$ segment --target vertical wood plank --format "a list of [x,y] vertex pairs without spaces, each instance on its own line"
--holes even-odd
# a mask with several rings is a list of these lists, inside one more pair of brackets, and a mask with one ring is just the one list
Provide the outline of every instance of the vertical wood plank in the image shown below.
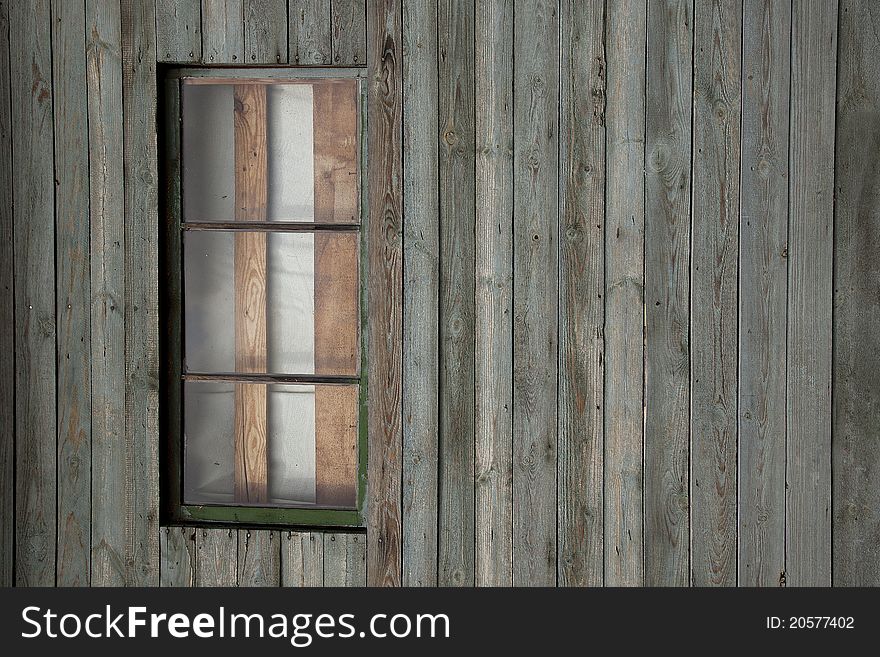
[[239,586],[256,587],[278,587],[281,582],[281,540],[279,532],[266,530],[238,530],[238,573],[237,580]]
[[791,11],[790,3],[773,0],[746,0],[743,13],[742,162],[741,167],[739,345],[739,502],[739,584],[749,586],[778,586],[785,567],[785,425],[786,329],[788,198],[788,149]]
[[697,3],[694,18],[693,120],[693,184],[691,288],[691,466],[692,583],[699,586],[736,586],[737,569],[737,403],[739,186],[740,170],[740,107],[742,20],[742,2],[735,0],[714,0],[710,3]]
[[124,181],[123,132],[123,88],[121,55],[120,4],[113,0],[88,0],[86,7],[87,31],[87,82],[88,92],[91,282],[92,458],[91,524],[92,532],[92,584],[96,586],[119,585],[124,583],[122,544],[118,541],[124,530],[124,520],[117,505],[124,497],[126,452],[125,429],[125,345]]
[[287,62],[288,52],[288,21],[286,0],[246,0],[243,10],[244,28],[244,64],[278,64]]
[[646,115],[646,182],[645,273],[646,296],[645,469],[645,583],[650,586],[665,585],[686,586],[689,582],[689,480],[688,476],[689,382],[689,285],[691,120],[693,3],[689,0],[650,0],[648,19]]
[[512,353],[513,243],[513,3],[509,1],[477,0],[475,13],[475,65],[475,97],[480,99],[475,108],[476,159],[475,164],[475,354],[475,583],[479,586],[510,586],[512,582],[512,504],[512,389],[513,367]]
[[286,536],[282,536],[281,555],[281,585],[285,587],[320,587],[324,585],[324,534],[317,532],[287,532]]
[[200,62],[202,53],[201,14],[200,0],[156,0],[157,57],[159,62]]
[[53,150],[53,105],[50,0],[25,3],[12,3],[9,8],[11,65],[12,114],[14,229],[16,411],[16,503],[15,522],[16,584],[23,586],[53,586],[56,582],[56,369],[55,256]]
[[197,552],[194,585],[202,587],[236,586],[238,579],[237,573],[238,561],[238,531],[230,529],[221,529],[207,528],[197,530],[196,537],[196,546]]
[[366,585],[365,550],[366,545],[365,536],[358,534],[326,534],[324,538],[324,585],[332,587],[362,587]]
[[474,571],[474,303],[475,205],[474,61],[473,2],[466,0],[446,0],[440,3],[438,15],[439,79],[439,195],[440,279],[439,302],[439,391],[439,530],[438,583],[442,586],[473,586]]
[[558,569],[560,586],[602,586],[604,559],[603,483],[604,455],[603,437],[604,341],[605,122],[605,0],[575,1],[563,0],[561,12],[561,41],[560,158],[559,294],[558,489]]
[[194,587],[198,558],[196,543],[196,537],[199,530],[191,527],[162,527],[160,531],[160,553],[161,557],[160,570],[160,587]]
[[124,467],[110,475],[122,479],[121,497],[109,500],[113,511],[123,521],[115,535],[109,537],[118,556],[118,574],[125,585],[144,586],[157,585],[159,580],[158,511],[158,408],[159,404],[158,323],[158,273],[155,264],[158,258],[158,194],[157,185],[155,4],[150,0],[123,0],[121,7],[123,82],[123,130],[125,193],[125,448]]
[[53,52],[56,222],[56,350],[58,399],[57,418],[57,570],[56,583],[60,586],[87,586],[90,580],[91,402],[90,344],[89,171],[85,39],[85,4],[52,0],[52,48]]
[[837,32],[837,0],[807,0],[793,4],[792,14],[789,217],[788,257],[787,426],[787,496],[786,581],[793,586],[826,586],[831,584],[831,404],[833,208],[834,147]]
[[880,252],[880,125],[880,31],[880,6],[868,0],[842,0],[840,5],[836,154],[834,337],[833,386],[834,396],[833,439],[834,561],[833,566],[834,584],[846,586],[880,586],[880,454],[880,429],[876,423],[880,399],[880,380],[876,366],[880,359],[880,264],[876,255]]
[[368,468],[368,557],[367,580],[370,585],[400,585],[401,576],[402,380],[401,346],[402,276],[403,247],[401,119],[402,115],[402,43],[401,8],[398,0],[377,0],[370,3],[368,18],[369,93],[368,110],[371,124],[367,150],[370,154],[369,185],[368,267],[369,339],[368,447],[370,456]]
[[605,443],[604,538],[605,584],[611,586],[639,586],[644,584],[643,434],[645,187],[645,80],[647,4],[645,0],[608,3],[606,26],[607,60],[605,234],[605,350],[604,413]]
[[517,586],[555,585],[557,560],[556,512],[557,460],[557,243],[559,20],[556,2],[529,0],[517,5],[514,29],[514,127],[515,133],[514,174],[514,309],[513,470],[514,527],[513,584]]
[[0,586],[13,586],[15,553],[14,536],[15,523],[14,510],[15,479],[15,366],[14,261],[13,185],[12,172],[12,125],[10,88],[9,33],[9,2],[0,0],[0,192],[5,200],[0,206]]
[[330,65],[332,61],[331,54],[331,15],[330,0],[289,0],[288,8],[289,30],[289,63],[303,66]]
[[402,582],[404,586],[435,586],[437,582],[438,472],[439,247],[438,128],[438,79],[437,4],[406,0],[403,4],[403,38],[407,55],[403,62],[403,213],[406,218],[404,239],[403,328],[403,387]]
[[244,57],[245,47],[243,0],[202,0],[201,15],[202,46],[203,50],[202,61],[206,64],[241,64],[245,63]]
[[366,64],[366,8],[364,0],[332,0],[331,9],[332,35],[331,33],[332,61],[334,66],[361,66]]

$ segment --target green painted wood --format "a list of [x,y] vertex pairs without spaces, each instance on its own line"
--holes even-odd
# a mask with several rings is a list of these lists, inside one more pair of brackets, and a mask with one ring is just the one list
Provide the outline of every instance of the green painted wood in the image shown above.
[[200,62],[202,53],[201,16],[200,0],[156,0],[156,29],[158,62]]
[[514,163],[514,323],[513,334],[514,380],[513,397],[513,585],[552,585],[556,584],[557,554],[556,496],[557,482],[557,300],[558,142],[559,17],[556,3],[545,0],[529,0],[517,5],[514,29],[514,85],[513,108],[515,142]]
[[15,338],[16,437],[15,572],[17,586],[53,586],[56,582],[56,364],[55,259],[53,141],[53,101],[51,47],[51,21],[49,0],[38,0],[30,3],[12,3],[9,7],[10,70],[12,102],[12,156],[14,216]]
[[739,369],[739,488],[737,509],[739,517],[739,584],[750,586],[779,586],[785,568],[785,416],[787,259],[786,252],[788,225],[788,142],[791,14],[790,3],[773,0],[746,0],[743,17],[741,208],[740,212]]
[[112,0],[88,0],[86,7],[88,119],[89,137],[90,236],[91,344],[92,399],[91,584],[97,586],[125,584],[122,545],[118,537],[123,536],[125,520],[118,506],[128,483],[123,475],[126,457],[125,434],[125,326],[124,207],[123,150],[123,93],[119,2]]
[[244,62],[248,64],[271,64],[286,63],[288,55],[288,29],[287,0],[245,0],[243,9],[244,29]]
[[160,587],[191,587],[195,584],[198,559],[196,540],[198,529],[190,527],[162,527],[160,531],[160,553],[161,557],[160,570]]
[[126,585],[157,585],[159,576],[158,525],[158,442],[159,372],[158,349],[158,271],[154,264],[158,259],[158,201],[157,178],[155,6],[151,0],[123,0],[121,7],[123,82],[123,141],[124,145],[125,267],[125,450],[124,467],[108,475],[122,479],[121,497],[112,500],[115,512],[124,520],[107,539],[115,554],[121,557],[116,572]]
[[202,60],[204,64],[245,64],[244,4],[245,0],[202,0],[201,8]]
[[831,534],[831,408],[833,205],[835,105],[837,35],[837,0],[806,0],[792,5],[789,213],[788,262],[787,401],[787,483],[786,582],[792,586],[826,586],[831,584],[832,539]]
[[699,586],[735,586],[737,577],[737,387],[740,137],[742,2],[735,0],[716,0],[711,3],[695,3],[694,24],[693,119],[692,177],[693,181],[691,284],[691,377],[690,456],[692,545],[691,582]]
[[876,422],[880,399],[880,382],[877,365],[880,354],[880,264],[877,257],[880,247],[880,108],[880,28],[880,6],[867,0],[841,0],[839,11],[839,48],[836,122],[834,260],[833,461],[834,506],[833,583],[837,586],[880,586],[880,428]]
[[402,382],[402,327],[401,323],[403,246],[402,185],[402,19],[400,3],[395,0],[378,0],[370,3],[368,14],[368,110],[370,125],[368,144],[369,161],[368,176],[369,215],[368,236],[368,323],[370,359],[368,369],[368,436],[369,446],[367,518],[368,536],[367,582],[371,585],[399,585],[401,580]]
[[[366,7],[365,0],[331,0],[331,22],[332,26],[331,39],[332,62],[334,66],[362,66],[366,64]],[[431,7],[424,7],[429,12]]]
[[643,0],[628,0],[607,4],[606,32],[607,81],[606,86],[605,266],[604,439],[604,538],[605,584],[612,586],[638,586],[644,584],[643,429],[645,189],[645,119],[646,5]]
[[196,530],[196,542],[197,554],[194,585],[204,587],[223,587],[236,586],[238,582],[238,531],[231,529],[206,528]]
[[237,580],[239,586],[258,587],[278,587],[281,583],[281,537],[278,531],[260,530],[238,530],[238,551]]
[[403,62],[403,211],[405,218],[403,304],[403,382],[402,584],[406,586],[433,586],[437,584],[438,528],[438,379],[439,340],[438,323],[439,266],[438,109],[438,75],[437,4],[406,0],[403,4],[403,38],[407,55]]
[[325,534],[324,539],[324,586],[337,587],[362,587],[366,585],[366,537],[361,534]]
[[686,586],[689,582],[689,479],[688,474],[689,392],[689,274],[691,169],[692,30],[693,4],[690,0],[653,0],[649,1],[646,81],[646,142],[645,309],[646,319],[645,376],[645,584]]
[[474,581],[474,340],[475,177],[474,76],[474,2],[459,0],[444,0],[438,8],[439,86],[438,104],[439,126],[439,267],[440,279],[439,302],[439,387],[441,391],[439,419],[439,476],[438,583],[442,586],[472,586]]
[[324,585],[324,563],[325,535],[317,532],[287,532],[281,536],[281,585],[287,587],[320,587]]
[[91,485],[90,260],[88,122],[85,39],[85,4],[53,0],[51,7],[54,96],[55,226],[56,297],[57,427],[57,510],[56,583],[60,586],[87,586],[90,580],[91,524],[90,494]]
[[330,0],[289,0],[288,9],[289,31],[289,60],[291,64],[304,66],[323,65],[330,65],[332,61],[331,52],[331,5]]
[[512,513],[513,319],[512,311],[513,279],[513,3],[477,0],[475,12],[475,64],[475,97],[480,99],[475,108],[476,159],[475,164],[475,346],[475,584],[482,586],[510,586],[512,582],[513,536]]
[[605,0],[576,1],[564,0],[561,5],[560,147],[559,274],[558,473],[557,508],[559,586],[602,586],[604,562],[603,476],[604,458],[604,275],[606,99]]

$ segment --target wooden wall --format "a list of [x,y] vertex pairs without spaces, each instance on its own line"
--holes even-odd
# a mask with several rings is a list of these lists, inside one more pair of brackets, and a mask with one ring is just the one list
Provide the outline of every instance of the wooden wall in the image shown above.
[[[798,585],[880,585],[880,125],[880,6],[869,0],[239,0],[0,0],[0,99],[0,251],[0,583],[24,585]],[[159,526],[159,202],[156,95],[158,64],[369,66],[370,454],[367,529],[356,533]]]

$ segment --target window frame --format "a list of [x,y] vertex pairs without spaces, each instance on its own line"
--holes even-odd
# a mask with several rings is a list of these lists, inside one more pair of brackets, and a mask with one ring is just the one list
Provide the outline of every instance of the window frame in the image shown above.
[[[367,477],[368,441],[367,387],[368,379],[368,220],[367,147],[368,141],[366,68],[228,67],[174,67],[160,74],[160,149],[165,195],[161,200],[164,205],[160,273],[160,318],[164,331],[159,332],[164,351],[161,361],[164,392],[160,397],[160,424],[163,436],[160,492],[163,525],[186,524],[268,526],[291,528],[329,527],[364,528]],[[356,79],[358,92],[359,200],[359,226],[353,229],[342,223],[335,231],[355,231],[359,234],[358,263],[360,369],[358,377],[345,377],[313,375],[270,377],[250,375],[260,382],[285,383],[294,380],[305,383],[331,383],[358,378],[358,403],[356,508],[262,506],[185,504],[183,499],[184,453],[183,373],[184,313],[183,222],[182,139],[182,86],[186,78],[204,78],[264,81],[310,79]],[[332,225],[303,223],[281,225],[278,232],[316,232],[323,229],[333,230]]]

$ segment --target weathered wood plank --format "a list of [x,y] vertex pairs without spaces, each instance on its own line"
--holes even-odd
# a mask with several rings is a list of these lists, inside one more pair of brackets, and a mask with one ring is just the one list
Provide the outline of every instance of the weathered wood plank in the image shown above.
[[605,290],[604,473],[604,532],[605,584],[611,586],[639,586],[644,584],[643,487],[643,388],[644,366],[645,111],[646,6],[644,0],[608,3],[606,22],[607,89],[606,93]]
[[258,587],[278,587],[281,582],[281,538],[279,532],[266,530],[238,530],[238,555],[237,580],[239,586]]
[[568,586],[602,586],[604,565],[603,507],[604,449],[603,442],[604,332],[605,128],[606,55],[605,50],[605,0],[564,0],[561,5],[560,148],[559,296],[558,485],[557,501],[559,585]]
[[357,508],[358,451],[357,435],[360,387],[353,385],[335,386],[334,385],[315,386],[316,503],[324,505]]
[[123,84],[123,125],[125,198],[125,381],[125,446],[124,467],[107,475],[122,479],[121,496],[108,502],[121,520],[115,532],[107,538],[119,559],[116,574],[125,585],[156,586],[159,580],[158,511],[159,377],[158,348],[158,272],[155,264],[158,259],[158,196],[157,183],[155,5],[151,0],[122,0],[121,9]]
[[366,541],[364,536],[360,534],[325,534],[324,539],[324,585],[330,587],[362,587],[366,585]]
[[3,0],[0,4],[0,192],[4,200],[0,207],[0,586],[8,587],[14,585],[14,571],[15,551],[14,538],[15,520],[14,516],[15,502],[15,393],[14,246],[12,157],[12,123],[10,96],[9,3]]
[[91,454],[90,301],[89,172],[85,37],[85,4],[52,0],[52,48],[53,52],[56,228],[56,349],[58,404],[57,411],[57,510],[56,583],[60,586],[88,586],[90,579],[90,526]]
[[834,525],[833,574],[835,586],[880,586],[880,425],[876,422],[880,403],[880,380],[876,363],[880,362],[880,260],[880,180],[880,60],[880,4],[866,0],[841,0],[839,15],[839,44],[836,146],[834,253],[833,468]]
[[402,31],[400,6],[398,0],[377,0],[370,3],[368,15],[369,113],[371,123],[368,145],[370,156],[369,181],[368,282],[369,323],[368,422],[369,448],[367,517],[368,555],[367,581],[371,585],[399,585],[401,578],[402,380],[402,276],[403,248],[401,119],[402,115]]
[[475,97],[480,99],[475,108],[476,159],[475,164],[475,349],[475,583],[479,586],[510,586],[512,582],[513,535],[512,516],[512,379],[513,211],[513,3],[477,0],[475,11],[475,63]]
[[689,581],[689,480],[688,476],[689,382],[689,248],[692,58],[692,31],[693,3],[689,0],[653,0],[649,3],[647,57],[645,283],[646,287],[645,478],[645,576],[647,585],[687,585]]
[[331,12],[332,32],[331,36],[332,58],[333,66],[362,66],[366,64],[366,11],[365,0],[333,0],[331,4]]
[[9,5],[10,68],[12,116],[14,231],[16,414],[16,501],[15,524],[16,584],[23,586],[53,586],[56,582],[56,362],[55,257],[53,147],[53,100],[51,50],[51,21],[49,0],[14,4]]
[[237,569],[238,565],[238,531],[230,529],[212,529],[198,529],[196,535],[196,542],[197,552],[194,585],[203,587],[230,586],[236,586],[238,581]]
[[737,569],[737,396],[739,188],[742,2],[735,0],[717,0],[695,5],[694,30],[692,183],[695,190],[692,209],[691,316],[691,415],[690,419],[691,461],[691,519],[692,533],[691,582],[699,586],[736,586]]
[[439,490],[438,583],[442,586],[473,586],[474,576],[474,297],[475,220],[474,32],[474,3],[464,0],[446,0],[440,3],[438,14],[439,78],[439,225],[440,248],[439,257],[439,345]]
[[556,3],[545,0],[530,0],[517,5],[514,29],[514,88],[513,107],[515,139],[514,166],[514,302],[513,355],[514,359],[513,418],[513,546],[513,585],[555,585],[557,564],[556,505],[557,470],[557,304],[558,138],[559,18]]
[[160,587],[189,587],[194,586],[198,559],[196,540],[198,529],[190,527],[162,527],[160,531],[160,553],[161,557],[160,570]]
[[739,345],[739,502],[739,584],[749,586],[778,586],[785,567],[785,424],[786,328],[788,201],[788,141],[791,14],[790,3],[773,0],[746,0],[743,16],[742,162],[741,167]]
[[833,200],[836,60],[837,44],[837,0],[806,0],[792,5],[789,213],[788,261],[787,402],[787,478],[788,488],[786,558],[786,581],[793,586],[826,586],[831,584],[831,412]]
[[286,537],[282,535],[281,556],[281,585],[285,587],[320,587],[324,585],[324,548],[325,538],[324,534],[317,532],[287,532]]
[[330,65],[332,61],[331,54],[331,5],[330,0],[289,0],[288,10],[289,28],[289,63],[303,66]]
[[243,9],[244,31],[244,62],[248,64],[278,64],[287,62],[288,52],[288,29],[287,0],[246,0]]
[[406,218],[404,239],[403,330],[403,499],[402,535],[403,586],[435,586],[437,581],[438,474],[439,260],[438,119],[438,79],[437,4],[406,0],[403,4],[403,38],[407,55],[403,62],[403,213]]
[[126,454],[125,427],[125,348],[124,179],[120,173],[123,169],[123,97],[120,20],[120,4],[112,0],[88,0],[87,5],[87,76],[89,121],[91,269],[92,469],[91,521],[92,533],[92,584],[96,586],[121,585],[124,581],[120,537],[123,533],[124,520],[117,505],[123,497],[127,482],[124,475]]
[[244,0],[202,0],[201,15],[202,49],[203,49],[202,60],[204,64],[245,64],[244,54],[245,50],[244,19]]
[[199,0],[156,0],[157,57],[160,62],[200,62],[202,53],[201,12]]

